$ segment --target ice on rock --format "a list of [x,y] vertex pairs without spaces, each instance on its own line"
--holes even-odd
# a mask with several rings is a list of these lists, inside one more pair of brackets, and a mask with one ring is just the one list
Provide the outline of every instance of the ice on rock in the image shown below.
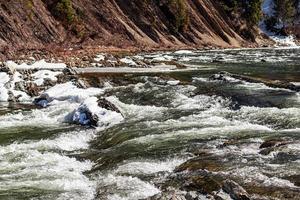
[[4,72],[0,72],[0,85],[3,85],[10,81],[10,78],[8,74]]
[[105,127],[118,123],[123,120],[123,118],[121,114],[114,111],[108,110],[99,106],[98,103],[98,98],[96,97],[92,97],[88,98],[80,105],[78,109],[74,111],[72,118],[72,122],[82,125],[88,125],[101,127],[105,126]]
[[106,60],[105,59],[105,55],[104,54],[101,54],[97,55],[94,59],[94,61],[98,62]]
[[3,72],[1,72],[0,75],[0,101],[8,101],[9,96],[8,94],[8,90],[5,86],[10,80],[9,75]]
[[179,50],[175,52],[173,53],[175,54],[193,54],[193,51],[189,50]]
[[128,58],[124,58],[120,59],[121,62],[132,66],[136,66],[137,65],[132,59]]
[[57,81],[57,76],[63,73],[61,72],[56,72],[48,70],[42,70],[38,71],[31,75],[35,79],[34,82],[35,83],[39,86],[43,85],[44,84],[44,80],[47,79],[48,79],[55,82]]
[[52,70],[62,70],[66,68],[66,64],[62,63],[50,63],[46,62],[43,58],[43,60],[38,61],[31,65],[29,65],[25,63],[19,65],[12,61],[8,61],[5,63],[7,68],[18,70],[29,70],[38,69],[36,70],[42,69],[47,70],[45,69]]
[[103,94],[104,90],[99,88],[89,88],[85,89],[79,88],[76,86],[71,82],[66,82],[68,83],[59,84],[45,91],[44,94],[46,94],[51,98],[49,99],[61,101],[67,100],[76,102],[80,103],[82,102],[89,97]]

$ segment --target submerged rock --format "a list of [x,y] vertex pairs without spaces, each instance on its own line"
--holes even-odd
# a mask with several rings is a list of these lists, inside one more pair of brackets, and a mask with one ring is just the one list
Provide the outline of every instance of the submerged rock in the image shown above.
[[291,142],[287,141],[278,139],[273,139],[275,140],[267,140],[261,144],[259,148],[261,149],[273,147],[277,147],[289,144]]
[[259,153],[263,155],[268,155],[272,152],[280,148],[281,147],[292,143],[293,142],[281,139],[270,139],[272,140],[267,140],[260,145],[260,147],[261,151]]
[[99,106],[108,110],[118,112],[116,113],[121,113],[120,111],[115,105],[104,98],[99,98],[97,102],[98,102],[98,106]]

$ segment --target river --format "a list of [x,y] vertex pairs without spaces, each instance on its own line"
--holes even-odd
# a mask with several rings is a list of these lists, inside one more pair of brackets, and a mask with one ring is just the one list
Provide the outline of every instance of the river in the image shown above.
[[[300,49],[261,49],[198,51],[182,51],[170,53],[139,54],[136,58],[146,60],[169,60],[184,64],[193,69],[163,73],[146,73],[118,75],[103,86],[100,93],[120,109],[124,119],[114,122],[114,117],[107,119],[110,125],[95,129],[66,123],[66,116],[79,106],[78,101],[63,101],[52,103],[49,107],[42,109],[27,103],[0,103],[0,199],[6,200],[41,199],[45,200],[62,199],[86,200],[95,199],[127,200],[144,199],[163,199],[170,194],[185,196],[188,191],[195,191],[203,199],[213,199],[196,187],[187,187],[190,173],[209,173],[210,176],[233,180],[243,187],[253,199],[300,199],[300,92],[291,89],[271,86],[264,82],[278,80],[292,83],[296,86],[300,86]],[[255,78],[261,82],[243,80],[226,75],[218,76],[224,71],[234,74]],[[200,166],[181,173],[182,164],[191,161]],[[264,148],[265,141],[273,141],[276,145]],[[219,190],[220,195],[226,196],[225,192]],[[206,177],[204,184],[211,184]],[[92,92],[82,91],[86,96]]]

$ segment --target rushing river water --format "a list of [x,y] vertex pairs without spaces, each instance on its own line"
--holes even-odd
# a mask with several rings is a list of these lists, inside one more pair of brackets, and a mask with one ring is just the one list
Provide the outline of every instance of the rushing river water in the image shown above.
[[[93,199],[131,200],[145,199],[163,194],[188,191],[180,182],[182,174],[176,170],[182,164],[192,158],[202,165],[201,169],[216,176],[236,181],[240,185],[255,199],[300,199],[300,92],[287,89],[271,87],[263,83],[249,82],[228,77],[221,80],[209,78],[222,71],[258,78],[262,80],[278,80],[291,82],[295,85],[300,85],[300,49],[285,49],[277,50],[235,50],[165,53],[136,56],[140,59],[155,60],[173,60],[194,68],[190,71],[133,75],[128,74],[122,77],[117,77],[103,88],[103,95],[120,109],[125,119],[119,123],[105,128],[92,129],[66,123],[64,118],[78,106],[77,101],[66,101],[55,103],[44,109],[37,108],[29,104],[0,104],[0,200],[39,199],[47,200],[60,199],[88,200]],[[267,140],[279,142],[279,145],[265,149],[259,148]]]

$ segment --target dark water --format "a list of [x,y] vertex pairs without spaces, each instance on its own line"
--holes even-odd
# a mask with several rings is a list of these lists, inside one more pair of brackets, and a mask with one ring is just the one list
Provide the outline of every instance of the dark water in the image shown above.
[[[110,82],[111,87],[106,87],[104,95],[121,110],[125,118],[123,122],[108,128],[95,130],[66,124],[62,119],[76,107],[77,103],[64,102],[42,110],[26,105],[0,104],[0,199],[145,199],[158,194],[185,190],[169,179],[180,176],[173,170],[189,159],[198,159],[203,165],[202,170],[210,171],[213,175],[233,180],[243,186],[254,199],[300,199],[300,93],[286,89],[269,87],[262,83],[253,83],[230,78],[223,80],[213,80],[208,77],[223,71],[268,80],[278,80],[292,82],[297,85],[300,81],[300,49],[285,49],[277,50],[268,50],[238,50],[189,52],[178,54],[167,53],[143,55],[140,59],[166,58],[194,67],[192,71],[174,72],[166,74],[138,75],[126,75],[126,81]],[[259,148],[267,140],[282,142],[277,147],[266,149]]]

